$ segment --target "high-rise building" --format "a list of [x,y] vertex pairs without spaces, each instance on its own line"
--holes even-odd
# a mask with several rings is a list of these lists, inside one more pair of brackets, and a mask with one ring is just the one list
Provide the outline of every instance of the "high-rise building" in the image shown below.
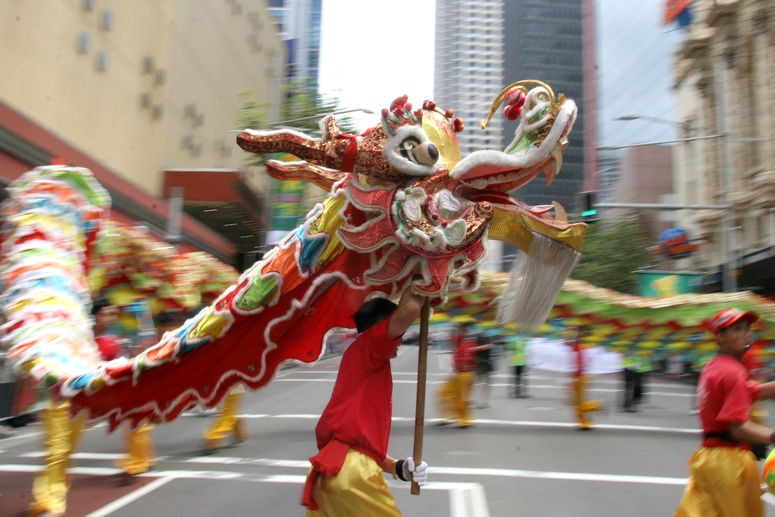
[[436,19],[434,85],[434,100],[443,109],[454,108],[457,116],[462,119],[466,129],[458,136],[461,152],[464,156],[478,149],[497,149],[502,147],[502,117],[494,117],[485,130],[480,128],[480,121],[485,118],[491,103],[504,86],[504,30],[503,26],[504,0],[436,0]]
[[[569,144],[563,153],[563,163],[560,173],[548,188],[541,175],[515,192],[516,197],[531,205],[549,204],[556,200],[570,212],[574,211],[577,192],[584,191],[585,163],[584,135],[589,126],[594,126],[595,112],[585,112],[585,80],[584,67],[589,55],[585,56],[583,21],[585,17],[583,11],[584,0],[557,0],[550,2],[542,0],[510,0],[505,2],[503,39],[504,43],[503,68],[506,84],[525,79],[535,79],[549,84],[557,94],[561,93],[576,102],[579,112],[569,139]],[[512,141],[516,122],[505,121],[501,144],[503,149]],[[593,146],[589,152],[595,153]]]
[[[480,122],[487,115],[492,102],[504,87],[522,79],[535,79],[549,84],[555,92],[574,100],[580,108],[584,106],[585,80],[589,81],[595,73],[584,75],[584,66],[594,54],[594,35],[583,40],[584,19],[591,23],[594,5],[593,0],[557,0],[549,3],[543,0],[436,0],[436,20],[434,98],[441,108],[454,108],[467,129],[458,136],[463,156],[479,149],[505,149],[513,139],[516,123],[508,121],[498,112],[485,130],[481,129]],[[564,155],[560,174],[549,187],[540,175],[513,194],[530,205],[548,204],[556,200],[570,212],[574,210],[576,195],[585,188],[585,126],[594,129],[595,110],[591,108],[588,119],[581,108]],[[506,250],[507,263],[515,251]],[[594,164],[588,165],[589,175],[593,176]],[[504,254],[498,250],[490,249],[490,255]],[[594,32],[594,23],[585,28]]]
[[280,26],[281,36],[288,48],[288,80],[308,79],[313,87],[317,87],[320,56],[320,41],[322,10],[322,0],[269,0],[269,9],[275,16]]

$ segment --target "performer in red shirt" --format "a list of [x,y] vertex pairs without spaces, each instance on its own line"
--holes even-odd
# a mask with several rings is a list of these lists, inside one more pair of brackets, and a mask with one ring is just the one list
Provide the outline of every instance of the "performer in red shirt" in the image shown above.
[[674,516],[683,517],[713,515],[759,517],[764,516],[764,507],[761,498],[760,477],[755,456],[751,451],[750,443],[765,444],[775,442],[775,430],[751,420],[751,405],[757,399],[775,398],[775,382],[759,383],[751,379],[743,363],[743,357],[752,344],[751,324],[759,319],[755,313],[729,308],[718,312],[710,322],[710,329],[716,336],[719,353],[703,368],[699,379],[697,393],[700,420],[703,432],[702,444],[689,461],[690,477],[680,504]]
[[574,352],[575,363],[576,367],[570,385],[572,394],[571,397],[575,410],[575,414],[578,424],[577,429],[581,431],[588,431],[592,429],[593,423],[590,415],[594,412],[603,410],[606,404],[601,400],[586,400],[586,394],[587,380],[584,350],[581,341],[584,335],[589,329],[584,326],[576,328],[576,333],[573,340],[567,342]]
[[117,306],[113,304],[103,297],[97,297],[93,303],[91,313],[94,319],[93,330],[96,343],[103,361],[109,361],[120,357],[123,353],[122,348],[115,335],[109,333],[119,317],[119,310]]
[[403,334],[418,317],[423,304],[423,298],[415,293],[410,286],[404,292],[397,306],[387,299],[377,298],[365,302],[353,317],[360,335],[343,354],[332,396],[315,429],[319,453],[310,459],[312,466],[308,475],[302,502],[307,508],[307,516],[322,516],[401,515],[384,478],[383,471],[405,481],[412,479],[422,486],[427,476],[427,462],[415,465],[412,457],[398,461],[387,454],[392,415],[392,376],[390,360],[395,354]]
[[475,334],[475,328],[472,321],[464,321],[460,326],[455,337],[455,348],[453,354],[453,374],[439,387],[438,396],[441,418],[436,425],[449,425],[455,423],[462,428],[473,426],[473,415],[471,409],[471,396],[476,374],[476,357],[478,351],[490,346],[489,344],[477,345],[478,338]]

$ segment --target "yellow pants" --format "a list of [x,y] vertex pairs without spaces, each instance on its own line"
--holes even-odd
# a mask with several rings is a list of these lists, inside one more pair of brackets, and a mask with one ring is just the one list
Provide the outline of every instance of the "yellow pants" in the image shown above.
[[32,490],[33,501],[29,508],[29,515],[35,515],[50,512],[54,515],[64,515],[66,508],[66,499],[69,486],[66,471],[69,465],[71,453],[77,449],[85,421],[85,417],[80,417],[70,422],[70,402],[56,402],[52,401],[48,407],[41,412],[40,416],[43,427],[44,445],[47,452],[44,469],[34,480]]
[[588,414],[603,409],[605,402],[598,400],[584,400],[587,380],[586,376],[582,375],[574,378],[572,385],[572,398],[576,411],[576,417],[580,427],[585,429],[591,427],[594,423],[588,416]]
[[245,438],[246,432],[242,423],[238,417],[238,410],[245,391],[240,389],[236,390],[232,389],[227,395],[212,425],[206,429],[203,436],[206,444],[209,448],[213,448],[217,447],[220,441],[231,435],[237,440],[241,440]]
[[154,426],[149,423],[144,423],[136,430],[127,431],[125,456],[116,461],[116,465],[130,475],[137,475],[146,472],[155,464],[154,459],[154,450],[152,434]]
[[388,517],[393,516],[400,517],[401,513],[396,506],[395,500],[388,488],[383,471],[376,461],[363,453],[350,449],[347,453],[343,466],[336,476],[330,478],[320,475],[315,484],[313,493],[319,509],[306,511],[306,517],[354,517],[373,516]]
[[755,457],[752,452],[730,447],[703,447],[696,451],[689,462],[690,476],[681,501],[673,517],[764,517],[764,508],[761,498],[760,477]]
[[475,372],[458,372],[451,376],[440,388],[438,393],[441,415],[442,419],[456,421],[462,426],[470,426],[472,417],[470,409],[471,403],[471,393],[475,376]]

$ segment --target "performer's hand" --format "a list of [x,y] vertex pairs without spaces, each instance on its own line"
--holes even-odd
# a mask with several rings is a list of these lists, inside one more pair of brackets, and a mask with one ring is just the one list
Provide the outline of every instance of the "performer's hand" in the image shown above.
[[428,473],[428,465],[425,461],[421,461],[419,465],[416,465],[412,457],[407,457],[403,463],[402,468],[404,478],[408,480],[410,479],[418,484],[418,485],[423,486],[427,479]]

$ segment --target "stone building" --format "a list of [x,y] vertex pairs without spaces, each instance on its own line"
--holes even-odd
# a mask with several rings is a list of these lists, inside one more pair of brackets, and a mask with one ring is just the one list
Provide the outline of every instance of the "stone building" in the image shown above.
[[726,290],[751,289],[771,295],[775,293],[775,153],[772,137],[775,127],[775,98],[772,94],[772,86],[775,82],[775,3],[771,0],[695,0],[692,5],[692,23],[685,28],[685,38],[676,55],[675,78],[678,117],[681,124],[681,137],[674,156],[675,184],[677,202],[697,208],[678,212],[678,225],[685,227],[704,241],[703,250],[692,258],[691,268],[714,273],[709,283]]

